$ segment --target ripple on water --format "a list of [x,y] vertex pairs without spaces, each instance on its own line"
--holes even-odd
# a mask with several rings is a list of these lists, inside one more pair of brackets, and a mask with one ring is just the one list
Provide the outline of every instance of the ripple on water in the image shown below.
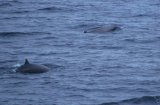
[[136,38],[138,39],[134,38],[130,38],[124,39],[124,41],[132,43],[136,43],[143,44],[151,43],[155,43],[160,41],[158,37],[156,38],[144,39],[140,39]]
[[69,12],[74,11],[70,8],[62,6],[64,7],[62,7],[58,6],[60,7],[56,6],[52,6],[50,7],[46,7],[38,9],[37,11],[39,11],[51,13],[55,13],[64,12],[62,13],[66,12]]

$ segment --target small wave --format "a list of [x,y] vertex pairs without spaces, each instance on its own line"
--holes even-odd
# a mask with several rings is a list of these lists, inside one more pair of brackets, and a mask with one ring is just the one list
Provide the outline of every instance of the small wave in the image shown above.
[[23,3],[21,1],[17,0],[11,0],[8,2],[15,3]]
[[143,43],[141,44],[148,43],[153,43],[159,40],[156,40],[159,38],[155,39],[125,39],[123,40],[128,42],[135,43]]
[[82,24],[78,25],[70,26],[69,28],[75,29],[79,29],[84,28],[82,29],[88,28],[92,28],[93,26],[96,27],[101,26],[98,24]]
[[72,95],[71,95],[65,97],[76,98],[89,98],[83,95],[78,95],[74,94]]
[[144,96],[139,98],[135,98],[119,101],[121,102],[115,102],[105,103],[99,104],[102,105],[159,105],[160,103],[160,96]]
[[41,40],[42,39],[56,39],[58,37],[52,36],[46,36],[42,38],[38,38]]
[[80,46],[79,48],[93,49],[97,49],[101,50],[102,49],[115,50],[121,50],[125,48],[122,46],[114,46],[110,45],[112,46],[104,45],[99,45],[95,46],[91,45],[86,45],[88,46]]
[[56,52],[50,52],[46,53],[42,53],[38,55],[43,56],[47,56],[45,55],[50,56],[51,54],[51,56],[55,55],[59,55],[68,54],[68,52],[62,52],[60,53]]
[[12,6],[12,4],[8,3],[2,3],[1,2],[0,7],[3,7]]
[[155,38],[158,40],[160,40],[160,37],[159,36]]
[[136,15],[132,16],[134,17],[145,17],[149,15],[146,14],[138,14]]
[[3,0],[0,4],[0,7],[6,7],[4,8],[9,7],[15,5],[13,4],[22,3],[20,1],[16,0],[10,0],[12,1],[7,1],[3,2]]
[[10,36],[13,35],[11,36],[20,35],[29,34],[31,33],[19,32],[0,32],[0,36]]
[[32,35],[43,34],[47,34],[49,33],[41,32],[0,32],[0,36],[13,36],[26,35]]
[[74,12],[75,10],[71,8],[65,7],[57,7],[53,6],[51,7],[47,7],[38,9],[38,11],[51,12],[63,12],[67,13],[70,12]]
[[32,12],[30,11],[25,10],[23,11],[13,11],[12,13],[18,14],[27,13]]
[[154,3],[150,5],[152,6],[160,6],[160,5],[159,1],[158,3]]
[[47,12],[52,11],[59,11],[63,9],[57,7],[51,6],[53,7],[48,7],[39,9],[37,10],[44,11],[49,11]]
[[114,49],[112,50],[116,49],[114,50],[120,50],[124,48],[125,47],[119,46],[102,46],[103,49]]

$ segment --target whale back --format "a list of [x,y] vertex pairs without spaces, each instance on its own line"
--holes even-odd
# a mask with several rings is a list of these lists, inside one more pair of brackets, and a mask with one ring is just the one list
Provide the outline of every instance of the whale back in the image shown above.
[[43,65],[34,64],[28,63],[30,62],[26,59],[24,64],[19,67],[16,71],[16,72],[27,73],[41,73],[46,72],[50,69],[49,68]]
[[120,30],[121,29],[120,26],[113,24],[114,25],[109,25],[103,26],[93,27],[88,29],[83,32],[86,33],[98,33],[105,34],[103,33],[113,32],[117,30]]

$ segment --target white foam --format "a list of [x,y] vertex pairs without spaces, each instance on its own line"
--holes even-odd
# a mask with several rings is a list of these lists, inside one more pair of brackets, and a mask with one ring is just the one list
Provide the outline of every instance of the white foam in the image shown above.
[[15,72],[16,72],[16,69],[21,66],[20,64],[16,64],[11,67],[13,67],[12,71]]

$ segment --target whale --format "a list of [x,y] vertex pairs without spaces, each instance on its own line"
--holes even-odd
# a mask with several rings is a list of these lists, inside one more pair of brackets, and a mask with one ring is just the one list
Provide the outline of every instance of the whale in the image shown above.
[[120,30],[121,29],[120,26],[113,24],[115,25],[111,25],[99,26],[90,28],[84,31],[84,33],[99,33],[103,34],[104,33],[113,32],[117,30]]
[[43,73],[48,71],[49,69],[49,68],[43,65],[35,64],[30,63],[27,58],[26,60],[25,58],[25,63],[16,69],[16,72],[25,73]]

